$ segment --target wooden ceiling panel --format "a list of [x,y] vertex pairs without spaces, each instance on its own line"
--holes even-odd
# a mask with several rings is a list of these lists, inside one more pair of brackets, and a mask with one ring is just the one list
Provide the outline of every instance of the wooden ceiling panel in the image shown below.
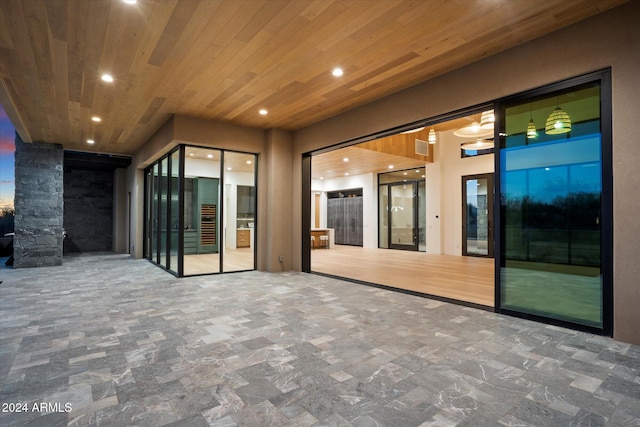
[[[0,101],[23,139],[63,144],[68,149],[133,154],[174,113],[261,128],[299,129],[395,92],[624,3],[627,0],[532,0],[528,1],[380,0],[373,1],[315,0],[139,0],[133,7],[117,0],[1,0],[0,5]],[[338,80],[330,74],[333,66],[342,66],[346,74]],[[108,85],[99,79],[103,72],[113,73],[116,82]],[[90,121],[92,114],[103,118],[99,125]],[[267,117],[257,114],[262,107],[269,110]],[[86,146],[87,137],[97,140],[93,146]]]

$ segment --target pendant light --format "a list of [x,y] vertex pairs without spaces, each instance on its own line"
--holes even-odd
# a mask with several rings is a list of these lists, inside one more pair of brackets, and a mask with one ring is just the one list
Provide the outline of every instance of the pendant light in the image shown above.
[[571,120],[569,115],[561,108],[558,105],[548,117],[546,121],[545,129],[545,133],[553,135],[566,133],[571,131]]
[[530,109],[530,120],[528,125],[526,135],[528,140],[529,139],[534,139],[538,137],[537,129],[533,120],[531,106]]
[[480,128],[483,129],[488,129],[493,130],[494,126],[495,118],[494,110],[488,110],[481,113]]
[[489,149],[494,147],[494,141],[490,140],[477,139],[475,142],[468,142],[461,145],[461,148],[466,151],[471,151],[484,150]]
[[430,144],[434,144],[437,142],[437,138],[435,130],[432,127],[429,131],[428,136],[428,143]]

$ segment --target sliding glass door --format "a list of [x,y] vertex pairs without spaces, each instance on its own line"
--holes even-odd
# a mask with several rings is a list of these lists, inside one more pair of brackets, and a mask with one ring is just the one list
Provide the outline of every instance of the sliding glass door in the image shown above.
[[610,297],[610,208],[610,158],[605,158],[610,140],[607,116],[603,111],[603,88],[600,79],[575,86],[527,97],[503,104],[498,115],[501,119],[499,163],[500,212],[499,307],[503,311],[567,322],[602,331],[607,329]]
[[160,159],[146,170],[145,189],[146,199],[145,257],[177,276],[197,275],[255,269],[256,209],[256,156],[252,154],[231,152],[203,147],[180,146]]

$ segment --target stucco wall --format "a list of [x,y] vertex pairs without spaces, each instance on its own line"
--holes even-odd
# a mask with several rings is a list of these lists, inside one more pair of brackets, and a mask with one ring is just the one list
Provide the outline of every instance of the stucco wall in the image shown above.
[[[640,275],[640,264],[635,260],[640,232],[640,223],[637,219],[638,194],[640,147],[637,135],[637,119],[640,108],[640,30],[635,18],[640,16],[640,2],[631,2],[569,27],[433,79],[409,89],[339,115],[294,133],[294,170],[300,170],[303,153],[419,120],[480,104],[540,86],[608,67],[612,69],[614,204],[614,338],[627,342],[640,343],[640,311],[635,307],[640,306],[640,287],[637,280]],[[301,269],[301,177],[294,175],[293,202],[294,268]]]

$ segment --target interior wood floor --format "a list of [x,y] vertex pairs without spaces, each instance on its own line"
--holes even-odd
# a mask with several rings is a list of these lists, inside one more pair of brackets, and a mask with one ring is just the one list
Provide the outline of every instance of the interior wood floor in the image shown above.
[[[206,254],[184,255],[184,275],[208,274],[213,273],[220,272],[220,257],[218,253]],[[241,248],[239,249],[227,249],[224,254],[223,261],[223,272],[249,270],[254,268],[253,248]]]
[[370,248],[336,245],[334,249],[316,249],[311,251],[311,271],[388,286],[491,307],[495,306],[494,287],[494,260],[490,258],[469,257],[431,254],[420,252]]

